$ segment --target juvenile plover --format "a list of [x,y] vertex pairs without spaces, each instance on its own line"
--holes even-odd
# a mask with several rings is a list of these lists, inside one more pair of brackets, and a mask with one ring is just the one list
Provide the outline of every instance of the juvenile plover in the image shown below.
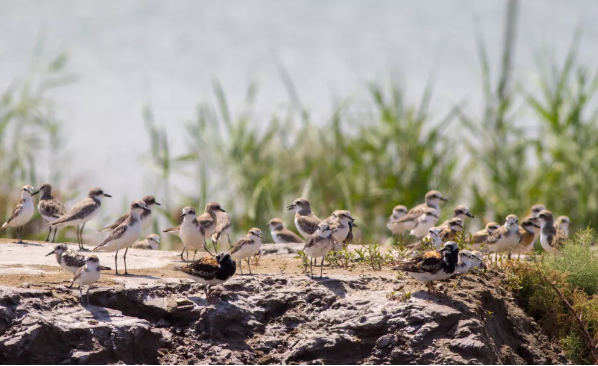
[[[218,225],[218,214],[227,212],[222,209],[219,203],[215,202],[211,202],[206,204],[204,213],[196,218],[197,222],[202,227],[205,242],[206,238],[211,237],[215,231]],[[217,250],[216,242],[212,241],[213,246],[216,254]],[[204,242],[204,248],[206,248],[206,244]]]
[[297,198],[292,205],[287,206],[287,210],[295,210],[295,224],[297,229],[302,236],[307,239],[318,230],[318,226],[321,221],[319,218],[312,213],[310,203],[307,199],[303,198]]
[[140,235],[142,230],[141,221],[141,214],[149,209],[143,201],[137,200],[130,205],[130,210],[129,217],[109,234],[98,246],[93,249],[94,252],[99,251],[116,251],[115,258],[115,274],[119,276],[117,261],[118,253],[120,249],[125,248],[125,252],[123,257],[125,270],[124,274],[128,275],[126,263],[126,256],[129,248],[137,239]]
[[112,197],[111,195],[107,194],[100,188],[97,187],[90,190],[87,197],[77,203],[61,217],[47,224],[51,227],[58,226],[77,226],[77,237],[80,250],[86,250],[83,246],[83,235],[82,235],[86,222],[92,219],[99,213],[101,205],[101,201],[103,197]]
[[33,201],[32,196],[34,192],[34,188],[30,185],[22,186],[21,195],[21,199],[6,222],[0,228],[0,230],[9,227],[15,227],[17,232],[18,241],[19,245],[23,243],[22,238],[22,234],[24,226],[32,217],[34,213],[34,205]]
[[160,241],[160,236],[156,234],[149,234],[142,242],[134,243],[131,248],[140,249],[153,250],[157,250],[159,249]]
[[233,276],[236,270],[236,263],[229,253],[220,253],[213,257],[209,256],[203,257],[193,262],[189,265],[184,267],[178,266],[173,267],[176,270],[188,274],[190,279],[204,285],[204,290],[207,301],[211,301],[211,286],[221,284],[225,282]]
[[397,266],[392,268],[405,272],[413,278],[422,281],[426,281],[428,291],[432,291],[432,281],[442,280],[447,279],[453,275],[457,266],[459,259],[459,249],[457,243],[448,241],[442,249],[435,251],[429,251],[410,259],[404,261]]
[[569,226],[571,222],[568,216],[560,216],[556,219],[555,226],[554,224],[556,231],[560,230],[564,233],[565,237],[569,237]]
[[[357,226],[354,222],[354,218],[352,217],[350,212],[346,210],[337,210],[333,212],[332,216],[326,219],[325,222],[329,224],[332,234],[336,241],[338,242],[339,246],[343,244],[348,244],[352,239],[352,228]],[[343,247],[338,248],[334,247],[333,250],[339,250]]]
[[463,229],[464,224],[462,219],[457,217],[448,220],[448,225],[444,228],[440,234],[441,240],[444,242],[455,241],[460,233]]
[[[41,192],[38,204],[38,211],[46,223],[56,220],[66,213],[66,209],[63,203],[56,198],[52,196],[52,187],[49,183],[45,183],[35,192],[32,194],[35,195]],[[54,234],[51,241],[54,243],[58,228],[62,225],[56,225],[54,228]],[[45,242],[49,241],[52,231],[52,227],[49,227],[48,235]]]
[[556,230],[553,223],[553,216],[551,212],[547,210],[544,210],[539,213],[537,217],[529,219],[535,221],[539,221],[541,228],[540,240],[542,247],[546,252],[553,253],[558,251],[558,250],[563,244],[566,238],[564,233],[560,230]]
[[[57,262],[63,269],[74,274],[82,267],[85,265],[86,259],[88,256],[74,250],[68,248],[67,244],[59,244],[55,245],[53,250],[45,256],[49,256],[54,254]],[[102,270],[110,270],[110,267],[100,266],[98,267]]]
[[541,228],[533,220],[528,219],[522,221],[520,225],[520,229],[519,229],[521,236],[521,241],[516,251],[525,253],[534,250],[534,243],[536,238],[535,229]]
[[[426,194],[425,199],[425,203],[416,206],[410,210],[405,216],[400,219],[396,221],[395,225],[400,224],[406,230],[412,230],[416,224],[417,221],[420,216],[425,213],[427,209],[434,209],[436,216],[440,217],[441,211],[439,205],[440,200],[447,201],[438,190],[432,190]],[[435,220],[432,226],[436,223],[438,219]]]
[[472,239],[469,244],[473,247],[479,249],[480,247],[493,232],[500,228],[500,224],[493,222],[488,222],[485,227],[486,228],[477,232],[472,235]]
[[[155,204],[159,206],[162,204],[158,203],[153,195],[147,195],[142,198],[142,200],[146,205],[149,210],[145,211],[141,214],[141,223],[142,229],[146,229],[151,222],[152,209]],[[129,216],[129,211],[117,219],[115,222],[108,226],[97,231],[99,232],[110,232],[116,228],[126,220]]]
[[514,249],[519,245],[521,239],[521,235],[519,231],[518,219],[516,215],[511,214],[506,217],[505,224],[495,231],[486,239],[485,244],[488,249],[492,252],[497,253],[498,258],[498,253],[505,252],[509,252]]
[[391,231],[393,235],[403,234],[404,230],[400,231],[402,227],[401,225],[395,225],[399,219],[403,218],[407,214],[407,210],[406,206],[402,205],[398,205],[394,207],[394,208],[392,213],[389,218],[387,222],[387,228]]
[[273,218],[268,224],[270,228],[270,232],[273,240],[275,244],[298,243],[302,243],[305,241],[300,238],[297,234],[290,230],[285,228],[282,220],[278,218]]
[[[453,214],[453,218],[460,218],[464,222],[466,217],[475,218],[475,216],[469,212],[469,210],[467,206],[463,205],[458,205],[454,210]],[[448,227],[450,219],[442,223],[439,227],[442,230]]]
[[457,266],[455,270],[455,275],[460,274],[465,274],[471,270],[475,268],[485,269],[485,264],[482,258],[482,253],[475,251],[473,252],[469,250],[461,250],[459,253],[459,261]]
[[410,234],[416,236],[417,238],[421,238],[427,235],[429,229],[434,226],[437,221],[439,217],[435,209],[428,207],[424,211],[414,223],[413,227]]
[[229,247],[233,247],[230,238],[230,232],[232,224],[231,218],[226,212],[220,211],[217,214],[217,225],[212,235],[212,241],[217,245],[220,238],[226,235],[229,243]]
[[249,267],[249,274],[252,274],[250,263],[250,257],[257,253],[260,249],[262,245],[262,239],[261,230],[258,228],[253,228],[248,231],[247,236],[239,240],[235,245],[230,254],[235,260],[239,260],[241,274],[243,274],[242,267],[242,262],[245,258]]
[[89,286],[86,294],[87,300],[87,304],[89,304],[89,292],[93,284],[99,280],[101,273],[100,269],[99,260],[97,256],[93,255],[88,255],[85,260],[85,265],[79,268],[76,272],[72,280],[71,288],[73,283],[79,284],[79,289],[81,302],[83,302],[82,295],[82,285]]
[[[317,258],[321,257],[321,279],[323,276],[323,264],[325,256],[332,250],[336,242],[327,223],[323,223],[318,224],[318,228],[315,233],[308,237],[303,250],[308,257],[317,259]],[[310,266],[311,276],[313,279],[313,265],[310,259]]]

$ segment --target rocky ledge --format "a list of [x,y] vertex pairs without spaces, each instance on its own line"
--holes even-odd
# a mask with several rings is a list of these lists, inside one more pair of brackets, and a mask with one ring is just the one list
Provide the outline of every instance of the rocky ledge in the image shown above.
[[97,288],[90,292],[90,306],[79,305],[78,292],[59,287],[41,289],[0,287],[0,363],[91,364],[113,363],[210,364],[250,363],[265,364],[387,364],[392,363],[413,364],[552,364],[568,362],[561,350],[545,337],[537,324],[523,313],[509,294],[489,280],[490,274],[472,274],[442,284],[447,295],[426,293],[421,284],[411,280],[380,276],[343,276],[313,281],[305,276],[238,276],[219,288],[219,299],[209,303],[204,300],[201,286],[186,282],[157,284],[128,288]]

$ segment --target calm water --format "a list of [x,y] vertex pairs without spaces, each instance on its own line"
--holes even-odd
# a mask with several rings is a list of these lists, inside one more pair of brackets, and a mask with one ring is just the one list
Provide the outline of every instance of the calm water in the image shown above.
[[[233,109],[237,108],[250,79],[257,78],[260,84],[259,108],[265,115],[288,98],[276,70],[275,55],[279,55],[291,74],[304,104],[317,118],[328,115],[336,101],[351,95],[358,96],[367,80],[382,80],[392,77],[403,80],[416,100],[433,70],[436,82],[435,104],[439,110],[454,102],[467,99],[473,109],[479,101],[479,71],[475,45],[476,28],[482,30],[493,56],[499,53],[505,3],[501,1],[294,1],[156,1],[140,0],[118,1],[0,1],[0,88],[25,71],[36,40],[42,35],[48,56],[65,49],[72,59],[68,70],[80,76],[77,83],[57,93],[58,113],[67,123],[70,137],[68,146],[73,153],[70,176],[85,176],[86,186],[99,185],[116,196],[140,197],[152,186],[144,181],[146,171],[139,158],[149,148],[140,113],[143,103],[152,103],[159,124],[168,125],[175,150],[180,149],[183,139],[182,123],[193,116],[196,102],[213,99],[211,83],[215,76],[223,83]],[[598,1],[537,1],[525,0],[521,5],[516,59],[517,73],[528,78],[534,67],[534,53],[545,49],[562,58],[577,26],[585,32],[580,58],[595,68],[598,57]]]

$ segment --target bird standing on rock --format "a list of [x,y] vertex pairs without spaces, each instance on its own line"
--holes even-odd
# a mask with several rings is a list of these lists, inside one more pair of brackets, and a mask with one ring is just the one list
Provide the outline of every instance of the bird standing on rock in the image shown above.
[[243,274],[242,267],[242,260],[247,258],[247,263],[249,267],[249,274],[251,275],[250,257],[258,253],[262,245],[262,239],[261,230],[258,228],[253,228],[248,231],[247,236],[239,240],[235,245],[230,254],[234,259],[239,260],[241,274]]
[[[38,210],[43,219],[48,223],[58,219],[66,213],[66,209],[63,203],[56,198],[52,196],[52,185],[45,183],[35,192],[32,194],[35,195],[41,192],[40,198],[38,204]],[[63,225],[56,225],[54,228],[54,234],[52,240],[54,242],[59,227]],[[49,231],[45,242],[49,241],[52,230],[52,226],[49,226]]]
[[34,193],[34,189],[31,185],[27,185],[22,187],[21,194],[21,199],[17,205],[14,209],[11,216],[9,218],[0,228],[0,230],[9,227],[15,227],[17,230],[18,243],[21,244],[23,243],[22,236],[23,229],[25,224],[31,219],[34,213],[34,206],[32,196]]
[[229,253],[218,253],[215,257],[207,256],[201,258],[187,266],[175,266],[174,270],[183,272],[187,274],[191,280],[203,284],[206,300],[211,301],[211,286],[212,286],[224,283],[232,277],[236,271],[236,263]]

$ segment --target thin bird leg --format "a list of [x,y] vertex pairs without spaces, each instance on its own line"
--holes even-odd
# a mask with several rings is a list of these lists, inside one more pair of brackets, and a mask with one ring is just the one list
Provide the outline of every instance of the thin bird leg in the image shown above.
[[79,234],[80,226],[81,225],[78,225],[76,231],[77,238],[77,242],[79,246],[80,248],[81,246],[81,242]]
[[252,275],[252,273],[250,263],[250,258],[247,258],[247,263],[249,267],[249,271],[250,273],[248,274]]
[[240,260],[239,263],[240,265],[241,275],[243,275],[242,264],[242,260]]
[[310,258],[310,269],[311,277],[313,280],[313,263],[312,259],[314,258]]
[[205,251],[209,253],[210,255],[214,257],[214,256],[209,250],[207,247],[207,243],[205,239],[205,236],[204,238],[204,242],[203,246]]
[[[182,261],[183,261],[185,260],[183,256],[184,251],[185,253],[186,246],[184,246],[182,251],[180,255]],[[188,256],[188,253],[187,254]]]
[[323,255],[321,262],[321,274],[320,278],[323,278],[323,263],[325,258]]
[[126,275],[130,274],[127,271],[126,260],[126,256],[129,248],[128,245],[125,251],[125,253],[123,257],[124,262],[125,270],[124,274]]
[[49,226],[49,230],[46,240],[45,238],[45,242],[48,242],[51,234],[52,232],[52,228],[53,227]]
[[86,224],[87,223],[83,223],[81,227],[80,233],[81,241],[80,246],[80,250],[87,251],[87,250],[88,249],[84,248],[83,243],[83,230]]
[[197,249],[195,249],[193,258],[193,262],[195,262],[196,252],[197,254]]
[[119,275],[118,269],[117,267],[117,263],[118,251],[117,249],[115,256],[115,274],[118,275]]
[[227,233],[228,242],[231,249],[233,247],[230,239],[230,235],[228,234]]
[[217,245],[217,241],[216,243],[213,239],[212,242],[213,246],[216,254],[217,252],[218,254]]
[[54,232],[53,238],[52,239],[52,243],[56,242],[55,241],[56,236],[58,227],[55,227]]
[[19,226],[18,228],[17,226],[17,233],[18,239],[18,243],[21,244],[23,243],[22,236],[23,226]]

